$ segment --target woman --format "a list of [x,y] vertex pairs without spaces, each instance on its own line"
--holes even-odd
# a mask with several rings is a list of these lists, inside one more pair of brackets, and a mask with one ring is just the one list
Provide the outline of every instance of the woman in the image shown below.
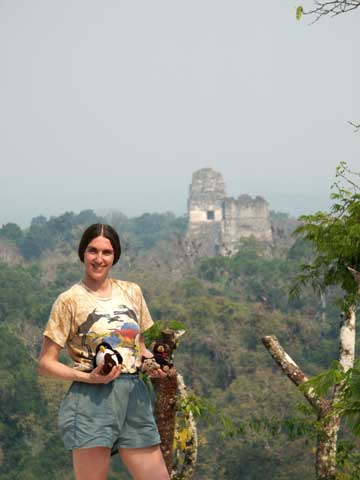
[[[153,356],[145,347],[143,334],[153,323],[139,286],[133,283],[112,279],[109,275],[112,265],[116,264],[121,254],[120,240],[114,229],[108,225],[94,224],[87,228],[83,234],[78,249],[79,258],[84,264],[84,278],[60,295],[54,303],[44,334],[43,344],[39,360],[39,370],[41,374],[73,382],[61,404],[59,415],[59,424],[66,448],[72,451],[74,469],[76,480],[105,480],[109,469],[110,455],[118,452],[121,459],[135,480],[170,480],[159,446],[160,439],[152,413],[151,402],[146,387],[138,375],[142,356],[147,357]],[[74,369],[62,363],[57,358],[65,344],[74,363]],[[108,374],[104,373],[101,352],[110,352],[114,364]],[[166,375],[160,369],[148,374],[155,377]]]

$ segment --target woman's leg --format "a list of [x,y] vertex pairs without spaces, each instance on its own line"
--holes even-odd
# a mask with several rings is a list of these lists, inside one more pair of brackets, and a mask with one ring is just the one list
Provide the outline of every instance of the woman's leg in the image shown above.
[[143,448],[120,448],[119,451],[120,458],[132,476],[134,480],[171,480],[168,473],[160,448],[157,444],[156,446],[154,446]]
[[110,448],[102,447],[93,447],[95,448],[73,449],[73,463],[75,476],[76,480],[106,480],[109,468],[110,460]]

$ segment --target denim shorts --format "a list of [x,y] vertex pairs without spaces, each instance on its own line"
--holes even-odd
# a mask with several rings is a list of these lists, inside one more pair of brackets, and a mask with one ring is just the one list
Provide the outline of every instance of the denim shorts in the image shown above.
[[111,448],[111,454],[115,454],[119,448],[141,448],[160,444],[160,438],[154,418],[150,395],[146,386],[138,375],[121,374],[117,379],[108,384],[90,384],[82,382],[73,382],[62,401],[60,406],[58,423],[66,449],[70,450],[82,448],[103,447]]

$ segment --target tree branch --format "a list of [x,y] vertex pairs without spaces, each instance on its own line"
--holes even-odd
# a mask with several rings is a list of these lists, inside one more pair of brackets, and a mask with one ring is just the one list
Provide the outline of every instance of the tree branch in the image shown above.
[[347,268],[352,275],[358,286],[360,289],[360,272],[356,270],[349,266]]
[[[266,336],[262,338],[263,344],[273,358],[282,370],[295,385],[298,386],[306,382],[308,378],[290,356],[285,351],[280,344],[276,336]],[[314,409],[319,413],[329,409],[331,404],[326,399],[320,398],[313,392],[310,390],[302,393],[304,396]]]
[[315,0],[314,3],[316,6],[315,8],[309,11],[303,11],[304,15],[315,15],[315,19],[313,23],[319,20],[321,17],[329,15],[332,16],[336,16],[340,14],[347,13],[360,7],[360,0],[330,0],[332,1]]
[[356,124],[350,121],[348,122],[353,128],[354,126],[354,132],[357,133],[360,131],[360,124]]

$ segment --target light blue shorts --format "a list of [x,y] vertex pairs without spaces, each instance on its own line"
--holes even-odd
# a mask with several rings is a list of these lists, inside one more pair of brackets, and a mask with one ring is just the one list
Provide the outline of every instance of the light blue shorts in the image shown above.
[[69,450],[82,448],[101,447],[111,448],[111,454],[115,454],[119,448],[141,448],[160,444],[160,438],[153,414],[151,399],[147,387],[138,375],[121,374],[117,379],[108,384],[90,384],[82,382],[74,382],[63,399],[60,406],[58,423],[65,446]]

